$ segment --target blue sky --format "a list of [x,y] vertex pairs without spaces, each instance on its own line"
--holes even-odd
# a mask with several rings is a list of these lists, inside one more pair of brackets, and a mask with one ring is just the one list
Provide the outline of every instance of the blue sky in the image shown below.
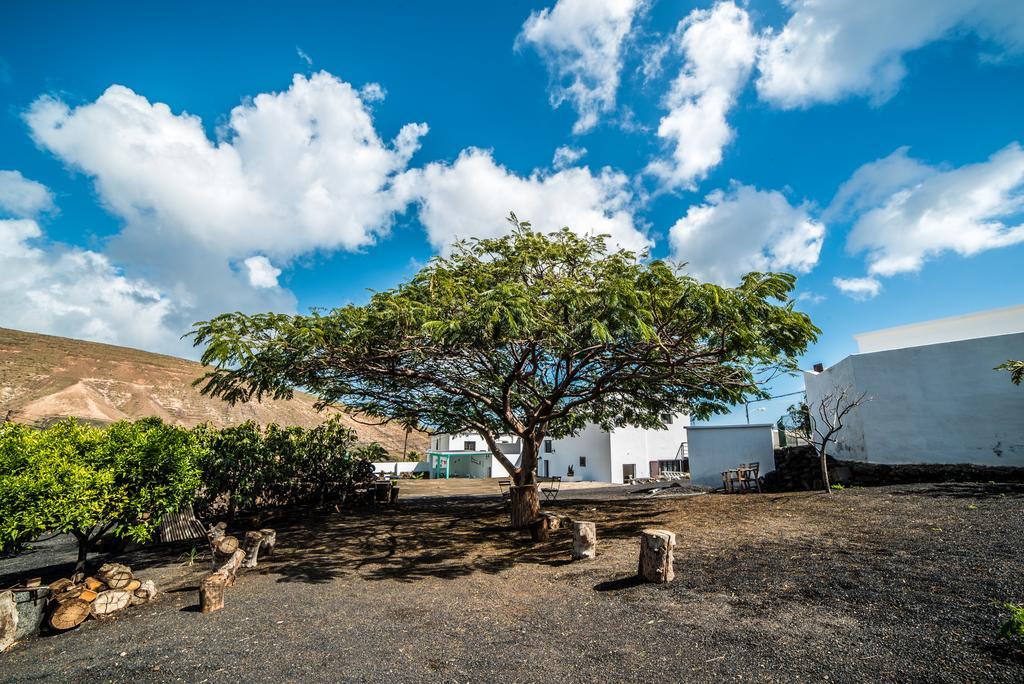
[[[728,284],[750,268],[797,271],[802,306],[825,332],[805,361],[832,363],[855,350],[852,333],[1022,302],[1024,251],[1024,5],[1006,0],[944,0],[714,3],[561,0],[535,3],[244,3],[183,3],[172,13],[146,3],[5,3],[0,12],[0,299],[0,325],[184,354],[191,353],[177,338],[192,322],[225,310],[302,310],[365,300],[368,290],[393,286],[457,237],[497,234],[510,208],[539,226],[610,232],[619,245],[650,246],[653,256],[687,260],[694,274]],[[755,418],[776,418],[789,399],[767,405]],[[780,394],[801,387],[794,378],[775,383]]]

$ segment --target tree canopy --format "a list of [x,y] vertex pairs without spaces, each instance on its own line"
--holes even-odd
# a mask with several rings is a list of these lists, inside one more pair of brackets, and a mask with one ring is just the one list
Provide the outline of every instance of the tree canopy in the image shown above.
[[[318,396],[322,405],[336,405],[435,432],[478,431],[520,484],[534,481],[537,445],[545,438],[570,435],[592,421],[606,428],[627,425],[663,428],[662,414],[686,412],[700,419],[750,399],[767,397],[758,384],[770,374],[788,371],[819,331],[789,297],[796,279],[790,274],[749,273],[733,288],[699,282],[667,262],[607,248],[603,236],[580,236],[566,228],[552,234],[540,233],[511,215],[512,231],[503,237],[462,241],[446,256],[436,257],[405,284],[374,294],[365,305],[350,305],[306,315],[229,313],[195,325],[194,338],[211,370],[199,381],[204,392],[235,402],[270,396],[287,399],[298,386]],[[519,469],[496,446],[497,435],[518,435],[524,447]]]

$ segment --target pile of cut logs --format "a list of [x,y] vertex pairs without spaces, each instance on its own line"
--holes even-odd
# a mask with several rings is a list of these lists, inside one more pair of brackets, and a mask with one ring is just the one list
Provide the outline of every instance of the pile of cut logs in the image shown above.
[[48,624],[56,630],[63,631],[76,627],[91,616],[99,618],[111,615],[130,606],[150,602],[156,595],[156,587],[151,580],[141,580],[134,577],[130,567],[117,563],[104,563],[95,574],[79,583],[63,578],[49,584],[52,608]]
[[203,614],[223,609],[225,588],[234,586],[237,572],[240,567],[251,568],[257,567],[261,551],[264,556],[272,554],[276,543],[276,533],[272,528],[246,532],[242,545],[235,536],[226,535],[226,523],[221,522],[210,527],[207,534],[210,545],[213,564],[215,571],[203,580],[199,591],[200,609]]

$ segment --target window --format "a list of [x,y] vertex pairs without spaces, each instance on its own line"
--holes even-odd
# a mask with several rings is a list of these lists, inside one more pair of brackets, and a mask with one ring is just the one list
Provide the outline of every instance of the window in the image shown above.
[[552,453],[554,452],[552,440],[548,439],[544,441],[544,453]]
[[476,442],[472,440],[465,440],[464,443],[464,450],[469,451],[476,451]]
[[582,467],[586,467],[587,463],[587,459],[585,456],[581,456],[580,458],[579,456],[579,466]]
[[661,416],[662,421],[666,424],[672,424],[673,420],[673,418],[672,414],[664,413],[662,413]]

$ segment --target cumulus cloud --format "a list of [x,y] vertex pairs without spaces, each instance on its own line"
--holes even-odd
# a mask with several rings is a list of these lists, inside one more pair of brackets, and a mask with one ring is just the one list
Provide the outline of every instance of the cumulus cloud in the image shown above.
[[53,195],[47,187],[35,181],[27,179],[17,170],[0,170],[0,211],[21,218],[34,217],[41,213],[54,211]]
[[751,186],[735,185],[728,192],[716,191],[706,197],[705,203],[693,206],[671,227],[669,235],[673,258],[688,262],[687,271],[699,278],[725,285],[735,285],[745,273],[752,271],[787,271],[805,274],[817,264],[825,230],[824,225],[811,217],[807,205],[793,206],[780,192],[760,190]]
[[586,148],[576,148],[569,146],[560,146],[555,151],[552,162],[552,166],[556,169],[562,169],[573,165],[588,153]]
[[833,204],[854,208],[856,218],[847,240],[847,249],[854,254],[865,253],[870,276],[886,276],[919,270],[927,260],[946,252],[967,256],[986,250],[1024,242],[1024,151],[1018,143],[1012,143],[983,162],[946,169],[931,167],[909,158],[905,148],[898,149],[890,156],[862,167],[841,187]]
[[711,10],[694,10],[680,24],[676,32],[676,49],[685,56],[685,63],[664,102],[669,113],[661,119],[657,133],[672,149],[670,158],[653,161],[647,170],[659,177],[667,187],[693,189],[695,183],[721,162],[724,148],[733,140],[734,132],[727,122],[727,116],[748,79],[757,54],[758,39],[747,11],[730,1],[717,3]]
[[874,298],[881,292],[882,286],[881,282],[877,279],[872,277],[861,277],[849,278],[835,277],[832,282],[840,291],[854,299],[862,301]]
[[1014,0],[836,0],[825,2],[814,0],[790,0],[786,3],[793,13],[782,30],[767,37],[759,62],[758,92],[762,98],[784,108],[807,106],[819,102],[834,102],[850,94],[870,96],[876,102],[884,101],[895,93],[907,71],[902,61],[905,54],[958,31],[972,31],[1009,52],[1020,52],[1024,47],[1024,3]]
[[517,46],[529,45],[536,49],[547,64],[552,79],[551,102],[555,108],[568,100],[579,115],[572,131],[582,134],[594,127],[602,115],[613,110],[622,67],[623,44],[635,20],[646,8],[647,0],[558,0],[554,7],[531,13],[516,41]]
[[637,251],[648,248],[651,242],[634,221],[629,178],[606,167],[597,176],[587,168],[567,168],[551,174],[535,171],[528,176],[520,176],[497,163],[488,151],[471,148],[463,151],[453,163],[432,163],[423,168],[408,171],[396,185],[403,196],[418,203],[418,215],[434,248],[445,252],[456,240],[472,237],[493,237],[506,233],[510,227],[504,217],[514,210],[521,220],[529,220],[538,230],[555,230],[565,225],[580,233],[609,234],[613,244]]
[[209,140],[199,119],[186,113],[176,114],[165,104],[152,102],[122,86],[111,86],[96,102],[71,109],[59,100],[44,96],[33,104],[25,117],[36,141],[66,162],[94,177],[103,202],[127,222],[126,233],[152,241],[162,230],[188,234],[197,242],[231,257],[258,251],[284,259],[314,249],[357,249],[368,245],[387,232],[394,212],[401,208],[388,188],[395,175],[404,170],[427,127],[423,124],[406,125],[391,145],[379,139],[368,110],[352,86],[322,71],[308,78],[297,74],[288,91],[262,94],[232,110],[218,142]]
[[41,247],[34,244],[42,242],[43,234],[37,222],[29,219],[0,220],[0,270],[4,275],[0,280],[0,318],[4,325],[20,329],[165,351],[175,351],[181,348],[178,338],[182,332],[167,325],[172,313],[172,302],[156,288],[143,280],[128,278],[103,255],[92,251],[48,245]]
[[274,267],[268,258],[261,255],[246,258],[243,262],[247,269],[249,282],[253,287],[260,288],[273,288],[278,286],[278,278],[282,273],[281,269]]

